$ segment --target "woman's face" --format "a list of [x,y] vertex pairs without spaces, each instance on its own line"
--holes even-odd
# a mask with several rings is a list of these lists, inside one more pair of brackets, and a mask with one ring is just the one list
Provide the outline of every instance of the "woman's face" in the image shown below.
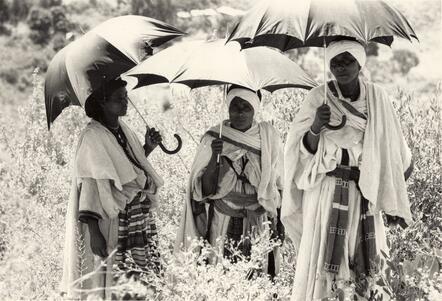
[[248,130],[251,126],[253,122],[254,110],[251,104],[247,101],[239,97],[235,97],[230,104],[229,109],[229,116],[232,127],[241,131]]
[[340,85],[341,84],[347,84],[353,81],[358,78],[359,72],[361,68],[359,64],[355,58],[348,52],[344,52],[334,57],[330,62],[330,70]]
[[128,103],[128,96],[127,91],[125,87],[121,87],[117,89],[110,95],[110,97],[103,104],[103,110],[106,115],[117,116],[122,116],[126,115],[127,111]]

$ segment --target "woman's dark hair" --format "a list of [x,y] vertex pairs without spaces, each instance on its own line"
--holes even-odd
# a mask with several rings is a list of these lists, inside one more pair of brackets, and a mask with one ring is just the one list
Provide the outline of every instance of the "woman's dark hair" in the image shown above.
[[245,89],[253,92],[256,93],[260,101],[261,101],[262,97],[262,95],[260,91],[261,90],[256,91],[252,90],[252,89],[241,86],[240,85],[232,84],[232,86],[231,84],[227,90],[227,94],[228,93],[233,89],[239,88],[241,89]]
[[119,78],[106,83],[99,88],[94,91],[86,100],[85,105],[85,111],[87,116],[97,121],[102,120],[103,113],[102,111],[101,104],[108,100],[108,99],[116,89],[127,86],[127,82]]

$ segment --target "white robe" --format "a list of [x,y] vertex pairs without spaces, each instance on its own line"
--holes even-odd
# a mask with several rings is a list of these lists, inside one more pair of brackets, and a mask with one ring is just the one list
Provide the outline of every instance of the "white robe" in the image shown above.
[[[223,155],[227,155],[234,161],[245,155],[249,158],[249,162],[244,172],[257,193],[258,198],[258,202],[272,217],[276,216],[276,209],[280,207],[280,191],[282,187],[282,145],[279,134],[268,122],[262,122],[253,126],[246,134],[250,131],[249,137],[243,137],[244,141],[239,141],[245,144],[253,146],[260,149],[262,155],[258,156],[225,142],[223,149]],[[193,164],[186,192],[186,200],[184,205],[180,224],[175,245],[175,252],[179,252],[181,248],[188,249],[191,245],[192,240],[203,237],[206,226],[205,220],[195,220],[192,212],[191,199],[201,202],[208,198],[202,195],[201,178],[211,157],[212,153],[210,145],[214,138],[205,134],[197,150]],[[229,171],[223,178],[216,195],[210,196],[210,198],[217,199],[221,199],[234,189],[236,182],[236,176],[233,171]],[[215,126],[211,129],[218,132],[219,126]],[[227,130],[224,124],[223,134]],[[258,139],[252,138],[257,135]],[[224,219],[221,223],[226,224]]]
[[[108,258],[106,267],[99,268],[103,259],[93,254],[90,247],[88,226],[78,221],[79,211],[87,211],[101,217],[98,222],[101,231],[106,241],[108,255],[116,249],[118,240],[118,213],[124,209],[127,203],[130,203],[138,192],[145,193],[155,206],[157,202],[158,188],[163,185],[163,181],[156,173],[144,155],[144,151],[141,144],[135,134],[120,120],[120,124],[133,151],[134,156],[148,174],[147,179],[143,171],[134,166],[129,160],[111,132],[99,123],[92,120],[81,134],[76,152],[70,195],[66,217],[66,231],[64,251],[63,274],[60,286],[61,292],[68,298],[85,298],[89,296],[95,298],[110,299],[110,287],[113,281],[111,272],[114,256]],[[147,191],[143,189],[147,180],[153,183]],[[84,277],[91,272],[90,276]]]
[[[335,178],[326,176],[326,172],[334,170],[341,160],[342,148],[348,149],[350,165],[359,167],[361,171],[359,185],[365,197],[370,201],[369,210],[374,214],[377,250],[388,251],[381,211],[404,218],[407,223],[411,222],[411,217],[403,174],[411,162],[411,154],[405,143],[392,107],[386,95],[375,85],[361,81],[361,97],[351,104],[359,111],[368,115],[367,121],[348,112],[329,91],[328,97],[332,112],[331,123],[338,124],[343,113],[347,116],[347,125],[336,131],[325,130],[321,132],[317,151],[314,155],[308,152],[301,141],[313,121],[316,110],[323,102],[323,86],[313,89],[308,95],[291,128],[285,148],[285,181],[282,208],[282,219],[288,235],[294,242],[297,248],[298,255],[292,300],[315,300],[331,296],[332,275],[323,270],[329,217],[333,200],[335,185]],[[349,262],[354,256],[360,212],[360,194],[354,182],[349,182],[349,216],[343,261],[336,277],[337,282],[352,279],[353,275],[349,267]],[[387,137],[391,138],[390,143],[381,144]],[[379,168],[389,171],[381,175]],[[378,132],[383,127],[386,133]],[[371,182],[369,186],[361,181]]]

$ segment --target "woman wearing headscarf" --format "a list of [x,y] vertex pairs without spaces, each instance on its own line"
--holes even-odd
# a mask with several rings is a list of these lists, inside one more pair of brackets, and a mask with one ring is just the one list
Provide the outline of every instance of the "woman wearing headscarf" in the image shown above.
[[126,114],[128,102],[125,80],[117,79],[104,84],[103,88],[94,92],[87,100],[85,106],[86,114],[92,118],[80,135],[73,166],[72,186],[67,210],[63,273],[61,288],[66,297],[76,299],[112,299],[111,288],[114,283],[114,264],[124,270],[130,267],[138,270],[158,272],[160,267],[159,256],[156,246],[156,228],[152,210],[157,204],[158,190],[164,183],[147,159],[150,154],[163,139],[157,130],[151,129],[146,132],[144,145],[141,144],[136,135],[120,118]]
[[[350,281],[356,284],[356,293],[363,299],[374,291],[369,278],[379,272],[379,260],[383,252],[388,254],[382,211],[386,214],[388,223],[407,226],[412,220],[407,192],[406,180],[411,173],[412,163],[411,153],[406,143],[393,107],[386,92],[380,87],[364,79],[360,72],[364,66],[366,58],[364,47],[356,41],[343,40],[330,43],[326,50],[326,57],[329,68],[335,79],[328,83],[327,94],[328,104],[324,104],[324,85],[311,90],[294,120],[284,150],[285,173],[284,192],[282,204],[282,218],[286,231],[297,247],[297,261],[292,300],[319,300],[333,295],[339,287],[346,287]],[[347,120],[345,126],[337,130],[327,129],[326,124],[339,124],[344,114]]]
[[[219,138],[220,125],[216,125],[207,131],[203,136],[200,144],[197,149],[188,184],[186,200],[176,243],[176,250],[183,248],[187,249],[195,238],[204,238],[213,246],[218,248],[225,257],[230,255],[229,248],[225,246],[231,244],[241,250],[244,256],[250,256],[251,246],[251,236],[261,234],[265,227],[265,223],[270,221],[275,231],[283,226],[278,221],[278,214],[281,200],[280,193],[282,186],[281,176],[282,170],[282,144],[279,134],[273,126],[266,122],[257,122],[254,118],[260,107],[260,93],[237,86],[232,86],[227,93],[226,100],[230,118],[222,123],[222,137]],[[274,276],[277,271],[277,263],[272,253],[268,260],[263,260],[263,270]]]

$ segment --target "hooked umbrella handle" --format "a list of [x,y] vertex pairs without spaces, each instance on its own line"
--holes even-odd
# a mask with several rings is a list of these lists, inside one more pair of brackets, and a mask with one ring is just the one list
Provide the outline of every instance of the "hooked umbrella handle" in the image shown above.
[[338,130],[344,127],[346,123],[346,115],[343,115],[342,118],[341,123],[337,125],[326,124],[325,127],[331,130]]
[[177,134],[174,134],[174,136],[177,141],[177,147],[173,150],[169,150],[162,144],[164,143],[160,143],[159,146],[163,152],[170,155],[171,154],[175,154],[179,152],[181,150],[182,146],[182,141],[181,137]]
[[[181,137],[178,134],[174,134],[175,139],[176,139],[178,144],[175,150],[169,150],[161,143],[160,142],[159,146],[163,152],[164,152],[167,154],[175,154],[179,152],[182,146],[182,141]],[[147,128],[151,129],[150,128],[146,120],[138,109],[129,97],[128,99],[129,101],[135,109],[145,124]]]

